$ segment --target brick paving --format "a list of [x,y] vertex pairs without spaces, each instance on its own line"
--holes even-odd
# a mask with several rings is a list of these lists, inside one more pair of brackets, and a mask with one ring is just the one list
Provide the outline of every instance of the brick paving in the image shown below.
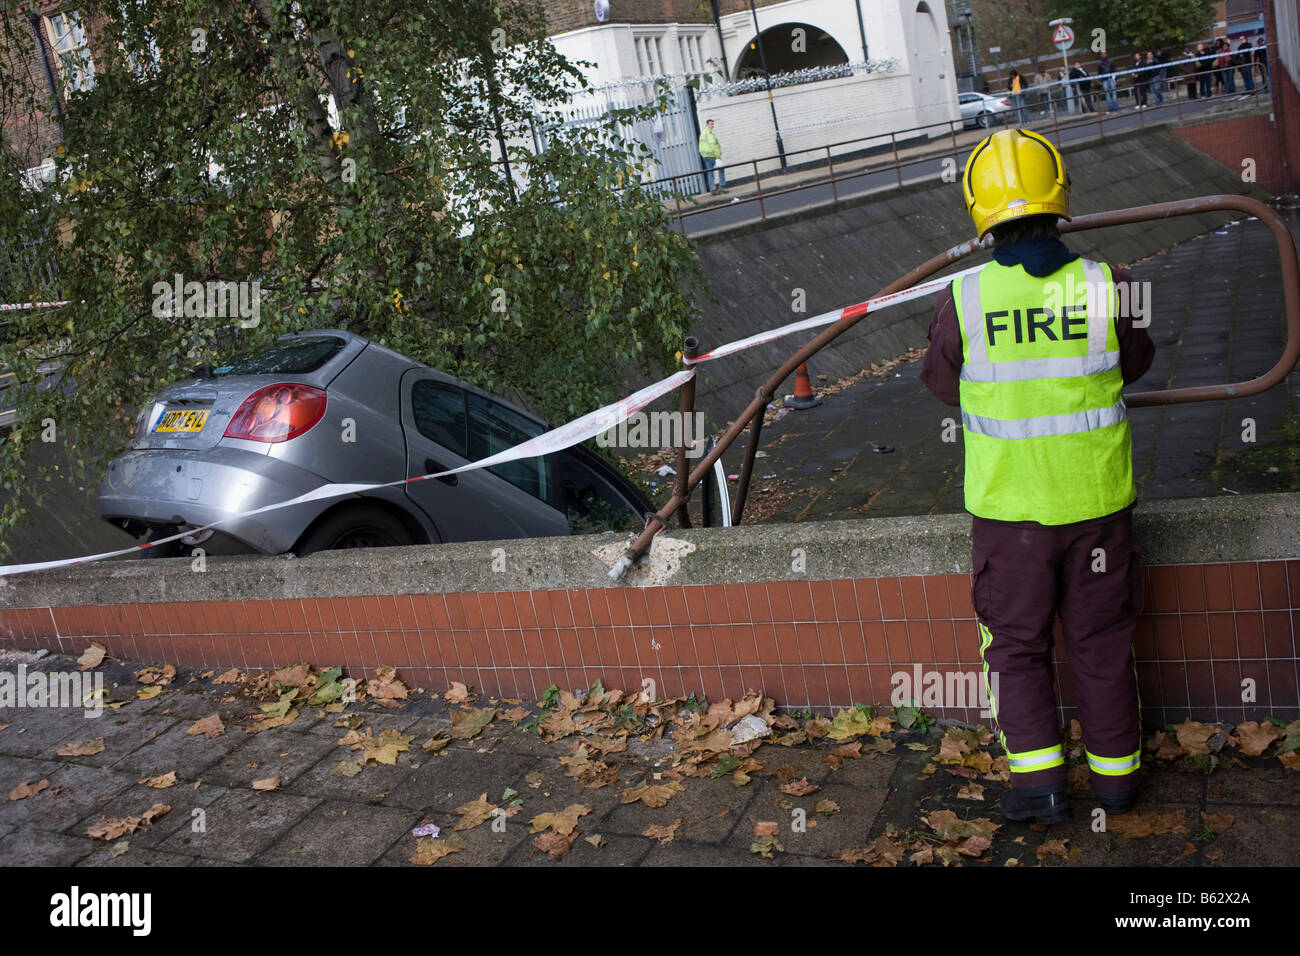
[[[886,734],[894,749],[829,766],[824,758],[835,744],[826,739],[789,747],[765,743],[751,755],[762,765],[742,787],[729,776],[687,778],[665,807],[620,803],[620,793],[672,768],[673,741],[630,735],[626,752],[606,755],[618,781],[599,789],[583,788],[561,762],[585,736],[543,742],[520,721],[498,718],[477,738],[453,741],[437,755],[421,751],[423,741],[452,726],[446,701],[422,691],[394,709],[356,702],[337,714],[306,706],[293,724],[248,734],[256,703],[233,694],[231,686],[183,670],[153,701],[136,700],[138,662],[104,661],[106,699],[126,702],[95,719],[55,709],[0,709],[0,789],[47,780],[41,793],[0,803],[0,866],[408,865],[418,843],[410,829],[431,821],[449,838],[458,819],[453,809],[484,794],[495,805],[521,798],[522,808],[494,831],[490,820],[463,832],[464,849],[437,861],[436,866],[712,865],[747,866],[850,865],[838,859],[843,850],[868,846],[890,833],[932,833],[921,817],[950,809],[962,820],[985,818],[1000,826],[986,851],[952,860],[967,865],[1155,865],[1181,867],[1290,865],[1300,851],[1300,775],[1272,759],[1219,755],[1217,769],[1204,757],[1157,764],[1150,758],[1137,815],[1157,825],[1149,837],[1093,832],[1093,801],[1087,789],[1075,789],[1074,821],[1049,828],[1006,822],[995,806],[1004,784],[981,776],[984,800],[959,799],[957,791],[975,779],[934,764],[943,727]],[[393,766],[371,764],[352,777],[334,771],[354,753],[339,743],[349,719],[363,733],[397,732],[412,738]],[[530,819],[577,803],[588,807],[569,855],[554,860],[534,846]],[[91,838],[86,830],[108,819],[139,815],[159,801],[172,809],[142,829],[112,841]],[[23,656],[0,661],[0,669],[75,670],[72,658]],[[768,860],[752,851],[758,821],[776,822],[780,848]],[[212,738],[185,733],[198,716],[220,712],[226,732]],[[104,750],[86,757],[58,756],[60,745],[102,736]],[[781,780],[803,778],[819,789],[802,797],[781,792]],[[171,771],[176,785],[154,790],[139,781]],[[669,827],[680,820],[670,842],[644,835],[651,825]],[[276,790],[254,790],[253,780],[280,776]],[[835,812],[818,813],[823,800],[835,801]],[[801,810],[809,825],[796,829]]]

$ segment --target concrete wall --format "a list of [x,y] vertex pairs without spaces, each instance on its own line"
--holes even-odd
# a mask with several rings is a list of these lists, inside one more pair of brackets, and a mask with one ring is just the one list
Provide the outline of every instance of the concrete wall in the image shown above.
[[[210,669],[339,664],[356,678],[390,664],[410,686],[442,687],[457,679],[493,696],[538,698],[548,685],[638,687],[648,678],[665,697],[702,692],[715,699],[759,688],[787,707],[828,708],[889,701],[892,675],[918,666],[927,671],[967,673],[980,669],[976,625],[970,603],[968,518],[947,515],[670,532],[658,537],[645,564],[615,586],[604,573],[625,547],[613,535],[325,553],[302,559],[268,558],[210,559],[201,573],[187,559],[107,563],[0,580],[0,650],[42,648],[77,654],[93,637],[114,656]],[[1151,727],[1191,717],[1234,721],[1292,714],[1300,699],[1295,640],[1300,613],[1300,494],[1151,502],[1140,506],[1134,526],[1144,557],[1145,592],[1135,648],[1144,719]],[[1075,714],[1069,665],[1058,635],[1056,669],[1063,722]],[[977,707],[950,707],[941,715],[978,721]],[[1244,679],[1254,680],[1255,700],[1242,703]]]

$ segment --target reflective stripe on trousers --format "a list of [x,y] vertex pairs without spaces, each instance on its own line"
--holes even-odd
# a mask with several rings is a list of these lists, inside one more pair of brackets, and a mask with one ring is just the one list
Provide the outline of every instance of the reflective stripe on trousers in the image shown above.
[[1120,776],[1132,773],[1140,768],[1140,750],[1124,757],[1114,758],[1097,757],[1084,749],[1090,769],[1096,773],[1108,776]]

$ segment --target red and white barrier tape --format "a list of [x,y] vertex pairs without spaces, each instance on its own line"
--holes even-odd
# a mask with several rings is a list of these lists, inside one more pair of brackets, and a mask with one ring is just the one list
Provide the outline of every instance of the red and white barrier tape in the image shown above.
[[0,312],[44,308],[48,308],[59,307],[70,304],[72,300],[42,302],[42,301],[19,303],[0,303]]
[[[217,527],[230,521],[309,502],[361,493],[444,477],[521,459],[538,457],[557,452],[608,431],[657,399],[683,385],[696,374],[695,368],[687,368],[606,406],[494,455],[450,470],[383,483],[334,483],[321,486],[295,498],[227,516],[207,525],[129,548],[74,558],[32,563],[0,566],[1,577],[88,563],[126,555],[176,541]],[[956,279],[982,267],[976,267],[836,311],[829,312],[723,345],[687,362],[692,365],[726,356],[808,329],[830,324],[846,316],[862,315],[938,292]]]
[[714,360],[784,337],[797,332],[832,324],[842,318],[863,315],[908,301],[937,293],[962,276],[978,271],[983,266],[975,266],[956,273],[838,310],[828,312],[722,345],[698,356],[694,359],[683,359],[685,364],[692,365]]
[[494,455],[450,470],[383,483],[335,483],[321,486],[295,498],[230,515],[210,524],[143,544],[119,550],[75,558],[24,564],[0,566],[0,577],[93,562],[124,555],[176,541],[234,520],[314,501],[373,491],[462,473],[521,459],[538,457],[565,449],[609,430],[661,396],[677,389],[696,374],[694,369],[686,369],[644,388],[629,396]]

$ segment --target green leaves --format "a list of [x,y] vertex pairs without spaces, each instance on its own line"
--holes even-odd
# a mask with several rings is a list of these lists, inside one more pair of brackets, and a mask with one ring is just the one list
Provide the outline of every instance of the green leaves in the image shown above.
[[[38,193],[22,188],[22,174],[45,157],[18,152],[19,137],[0,139],[0,281],[7,301],[71,299],[68,307],[15,314],[0,341],[0,364],[33,383],[42,364],[58,363],[71,389],[19,388],[15,430],[34,435],[48,416],[77,441],[72,479],[94,491],[107,459],[123,450],[137,407],[198,362],[217,364],[284,331],[345,327],[492,391],[511,393],[556,424],[624,395],[630,377],[665,371],[696,311],[691,290],[704,284],[696,255],[643,182],[645,152],[619,140],[614,116],[587,126],[556,126],[560,108],[582,84],[580,73],[545,38],[545,16],[539,4],[438,4],[418,10],[399,0],[339,0],[301,7],[276,0],[213,7],[204,0],[146,0],[126,5],[92,0],[77,5],[85,22],[105,22],[95,47],[96,87],[68,98],[63,146],[52,181]],[[179,273],[187,280],[260,281],[264,294],[258,327],[243,330],[221,317],[158,316],[152,287]],[[0,106],[7,131],[50,109],[41,90],[0,61],[0,86],[15,93]],[[513,185],[494,161],[497,117],[506,143],[529,144],[545,128],[544,150],[509,146]],[[25,458],[15,442],[0,447],[0,481],[22,482]],[[6,43],[30,45],[21,17],[0,23]],[[11,495],[0,517],[0,532],[17,521],[24,503]],[[505,31],[505,50],[483,45],[497,27]],[[323,103],[338,103],[337,132]],[[203,50],[194,49],[193,30],[204,30]]]

